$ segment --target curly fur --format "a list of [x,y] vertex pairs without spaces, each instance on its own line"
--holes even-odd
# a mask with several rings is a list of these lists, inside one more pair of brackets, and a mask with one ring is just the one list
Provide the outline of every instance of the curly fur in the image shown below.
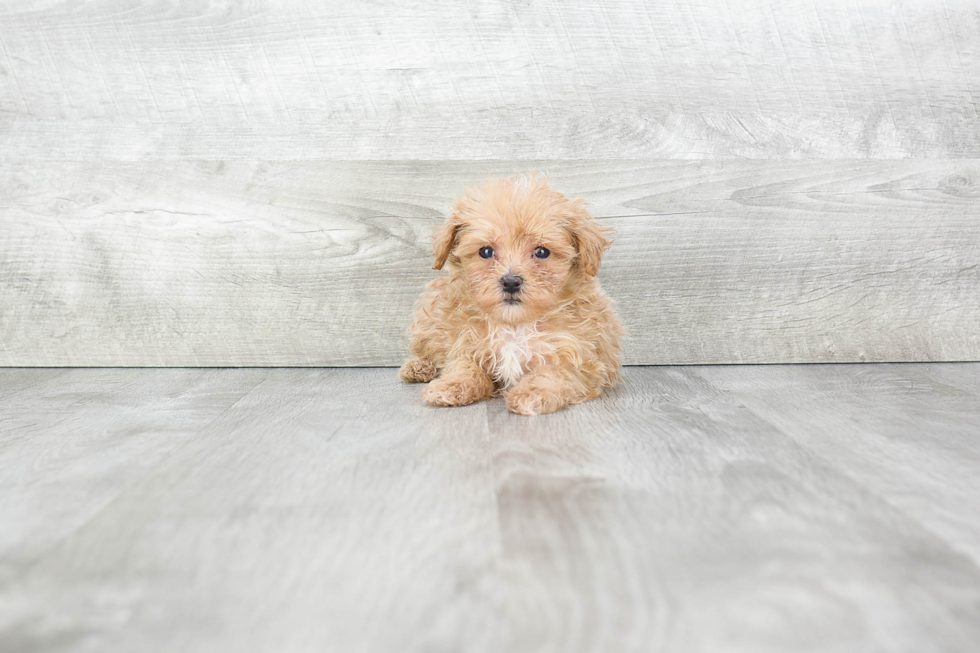
[[[447,269],[448,275],[433,280],[419,299],[410,331],[412,355],[400,370],[400,377],[409,382],[430,382],[422,394],[428,404],[440,406],[460,406],[484,399],[501,390],[511,412],[532,415],[554,412],[566,406],[597,397],[620,378],[620,336],[624,334],[611,303],[596,280],[603,253],[609,246],[608,231],[594,222],[581,199],[570,200],[547,186],[547,180],[535,176],[488,180],[485,184],[467,189],[434,239],[434,269]],[[507,275],[519,275],[523,281],[516,303],[501,287],[501,278]],[[478,254],[485,245],[493,248],[495,254],[487,260]],[[550,255],[543,259],[533,256],[538,247],[548,248]]]

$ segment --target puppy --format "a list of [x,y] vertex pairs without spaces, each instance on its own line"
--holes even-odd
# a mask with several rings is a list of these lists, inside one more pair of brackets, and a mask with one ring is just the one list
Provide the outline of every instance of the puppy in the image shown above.
[[430,382],[423,392],[424,401],[434,406],[460,406],[483,400],[500,390],[510,411],[527,416],[548,413],[593,398],[620,379],[620,336],[624,334],[614,309],[596,280],[603,253],[611,244],[604,229],[593,220],[581,199],[570,200],[547,186],[547,179],[531,178],[489,179],[484,185],[467,189],[434,239],[434,269],[446,268],[449,274],[431,281],[418,301],[410,333],[411,356],[400,369],[401,378],[410,382]]

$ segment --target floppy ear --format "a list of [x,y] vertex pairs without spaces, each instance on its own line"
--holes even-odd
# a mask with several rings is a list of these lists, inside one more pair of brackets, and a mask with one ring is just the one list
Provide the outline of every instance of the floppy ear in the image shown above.
[[463,221],[458,212],[455,208],[444,225],[439,228],[434,237],[433,248],[433,252],[434,260],[433,269],[437,270],[441,270],[445,264],[455,246],[459,230],[463,227]]
[[594,276],[598,273],[604,251],[610,247],[611,242],[607,235],[611,233],[611,229],[600,227],[585,207],[584,201],[580,199],[569,201],[568,214],[570,218],[568,228],[579,255],[577,262],[588,275]]

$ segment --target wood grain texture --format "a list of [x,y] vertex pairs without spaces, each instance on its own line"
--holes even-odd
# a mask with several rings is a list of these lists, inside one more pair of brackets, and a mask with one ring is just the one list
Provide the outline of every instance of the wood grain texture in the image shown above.
[[[68,652],[266,650],[638,652],[642,651],[973,652],[980,641],[980,542],[975,504],[979,494],[980,364],[627,368],[625,382],[601,399],[536,419],[508,414],[500,398],[462,409],[424,408],[420,386],[401,384],[392,370],[76,370],[43,384],[30,398],[0,398],[0,433],[17,446],[0,446],[0,506],[10,511],[11,497],[43,508],[32,519],[6,518],[0,546],[0,649],[28,653],[55,649]],[[45,528],[60,535],[26,559],[17,551]],[[180,418],[158,433],[163,408]]]
[[[980,369],[976,366],[915,366],[895,365],[870,367],[778,366],[761,373],[759,369],[724,366],[698,369],[699,376],[827,460],[872,491],[887,497],[890,504],[910,515],[974,561],[980,562],[980,484],[975,470],[980,461],[976,440],[980,429]],[[853,424],[860,424],[863,437],[853,437]],[[804,398],[796,403],[785,399],[794,395]]]
[[64,374],[65,369],[17,368],[4,370],[0,377],[0,397],[4,397],[29,392],[31,388],[57,376]]
[[[202,371],[198,370],[155,370],[152,375],[129,370],[58,370],[56,374],[17,393],[0,395],[0,495],[0,552],[0,585],[5,585],[11,568],[29,565],[87,522],[169,454],[187,444],[188,440],[268,376],[265,370]],[[25,370],[0,370],[0,382],[22,377]]]
[[415,298],[430,278],[429,234],[442,221],[455,193],[491,174],[511,174],[536,168],[550,170],[555,188],[590,200],[595,216],[618,233],[599,278],[618,304],[628,330],[624,359],[631,364],[980,360],[980,165],[977,161],[905,161],[529,162],[87,162],[1,167],[0,294],[0,365],[214,366],[397,365],[405,354],[406,330]]
[[304,159],[781,158],[980,157],[980,16],[974,3],[949,0],[796,3],[613,0],[594,3],[519,3],[497,0],[470,7],[447,2],[142,3],[125,0],[68,4],[19,0],[0,8],[0,156],[7,160],[211,158]]
[[[425,628],[432,638],[468,636],[452,629],[454,611],[467,611],[468,603],[455,600],[468,577],[478,578],[499,550],[485,406],[475,406],[455,412],[440,424],[430,422],[413,386],[402,386],[392,370],[249,370],[248,376],[261,375],[262,383],[204,428],[181,428],[183,445],[142,473],[123,495],[104,508],[34,569],[50,565],[60,587],[37,585],[15,565],[5,608],[0,610],[0,649],[28,651],[54,640],[73,639],[80,647],[175,650],[303,650],[311,645],[324,650],[373,650]],[[55,604],[74,613],[58,624],[47,622],[32,603],[43,594]],[[103,609],[76,611],[83,604],[126,612],[130,627],[105,629]],[[219,397],[205,387],[186,401],[189,411],[198,414]],[[130,510],[154,518],[130,520],[107,541],[105,527]],[[115,578],[93,584],[85,578],[104,564],[117,568]],[[168,589],[162,594],[143,584],[154,576]],[[133,370],[130,375],[154,379],[161,371]],[[211,371],[221,380],[234,371]],[[380,392],[395,401],[376,402]],[[167,559],[176,567],[159,567]]]

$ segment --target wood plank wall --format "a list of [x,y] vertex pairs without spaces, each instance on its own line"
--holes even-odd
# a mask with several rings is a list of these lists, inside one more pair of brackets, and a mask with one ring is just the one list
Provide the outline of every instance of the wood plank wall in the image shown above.
[[70,3],[17,0],[0,6],[0,365],[233,365],[393,365],[401,362],[413,298],[436,273],[429,269],[429,236],[461,189],[490,175],[547,170],[558,190],[588,198],[597,217],[618,231],[600,277],[628,325],[625,361],[636,364],[979,360],[980,345],[980,5],[955,0],[691,3],[686,1],[514,2],[98,2]]

